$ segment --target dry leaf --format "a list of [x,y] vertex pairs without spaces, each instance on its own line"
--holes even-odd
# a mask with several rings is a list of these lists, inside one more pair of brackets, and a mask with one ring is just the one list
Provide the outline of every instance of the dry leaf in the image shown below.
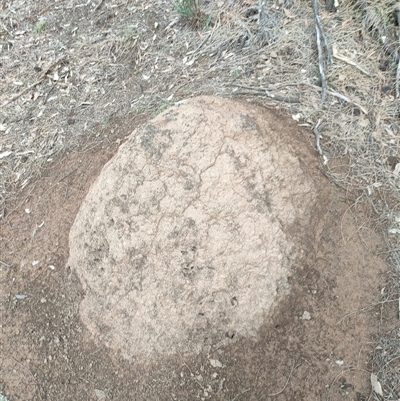
[[352,21],[351,19],[347,19],[343,21],[341,25],[342,28],[345,28],[348,24],[352,22]]
[[10,155],[11,153],[12,155],[12,151],[4,151],[6,152],[0,153],[0,159],[1,159]]
[[383,397],[383,393],[381,385],[379,381],[378,380],[377,376],[375,374],[371,373],[371,382],[372,388],[374,392],[382,397]]
[[287,9],[285,8],[283,9],[286,16],[286,17],[292,19],[296,17]]

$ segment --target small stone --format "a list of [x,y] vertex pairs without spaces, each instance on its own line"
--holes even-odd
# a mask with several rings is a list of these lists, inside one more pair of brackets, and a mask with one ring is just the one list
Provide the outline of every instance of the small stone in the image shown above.
[[222,368],[223,366],[221,362],[219,360],[215,359],[211,359],[209,360],[212,367],[217,368]]
[[106,395],[105,392],[99,389],[95,389],[95,393],[98,401],[106,399]]
[[311,320],[311,315],[308,311],[304,311],[301,317],[299,318],[302,320]]

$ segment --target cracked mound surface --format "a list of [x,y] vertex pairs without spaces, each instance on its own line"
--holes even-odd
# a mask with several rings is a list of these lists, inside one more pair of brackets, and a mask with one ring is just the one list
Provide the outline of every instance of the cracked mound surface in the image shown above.
[[291,238],[294,227],[307,228],[316,196],[312,179],[306,175],[293,147],[281,137],[283,127],[269,121],[261,108],[215,97],[201,97],[182,102],[134,131],[112,160],[104,168],[83,202],[70,233],[70,256],[68,264],[76,270],[86,292],[80,311],[82,320],[96,338],[108,346],[121,351],[126,358],[148,357],[154,354],[171,354],[181,352],[199,352],[211,346],[222,346],[243,337],[254,336],[280,295],[288,291],[287,278],[296,257],[296,246]]

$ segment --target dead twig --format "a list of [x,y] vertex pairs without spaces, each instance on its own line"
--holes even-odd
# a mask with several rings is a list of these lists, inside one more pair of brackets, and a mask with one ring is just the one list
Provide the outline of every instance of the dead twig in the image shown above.
[[327,56],[327,60],[329,64],[333,64],[332,54],[326,37],[325,32],[322,27],[321,20],[319,16],[318,9],[318,5],[317,0],[315,0],[316,9],[314,11],[314,15],[316,15],[315,20],[317,26],[319,30],[323,44],[323,47],[324,45]]
[[200,44],[197,48],[193,50],[186,53],[186,55],[191,55],[197,53],[201,48],[212,36],[214,32],[214,30],[212,31],[206,35],[206,37]]
[[11,265],[6,263],[1,260],[0,259],[0,264],[4,265],[4,266],[9,268],[13,266]]
[[[397,55],[398,61],[396,75],[396,98],[399,98],[400,96],[400,50],[398,50],[398,54]],[[399,47],[400,45],[400,5],[398,2],[396,10],[396,16],[399,29],[398,30],[398,37]]]
[[324,42],[327,50],[328,56],[328,61],[331,57],[325,36],[322,27],[319,16],[317,0],[312,0],[312,4],[314,15],[315,26],[316,34],[316,38],[318,53],[318,60],[321,83],[322,92],[320,105],[322,106],[326,99],[327,85],[324,63],[323,48],[322,49],[321,38]]
[[99,10],[102,6],[104,2],[104,0],[100,0],[99,2],[94,9],[94,11],[95,11]]
[[235,401],[240,397],[247,392],[251,390],[249,387],[248,389],[246,389],[239,394],[234,398],[230,401]]
[[320,137],[319,127],[321,124],[322,120],[320,118],[317,123],[313,129],[314,135],[315,135],[316,145],[317,150],[320,155],[323,156],[323,154],[322,150],[320,146]]
[[252,90],[261,92],[268,91],[276,90],[281,88],[293,86],[298,86],[298,84],[294,83],[285,83],[273,85],[267,88],[261,87],[256,87],[245,85],[241,85],[232,83],[227,86],[234,87]]
[[267,0],[260,0],[259,14],[258,19],[258,25],[261,25],[263,17],[264,17],[264,9],[266,1]]
[[352,311],[344,315],[337,323],[337,324],[341,324],[346,318],[357,313],[366,311],[367,310],[373,308],[382,304],[390,303],[393,302],[398,303],[398,297],[394,299],[390,299],[378,302],[372,303],[362,308],[355,310]]
[[369,114],[367,109],[363,106],[358,103],[353,101],[349,98],[342,94],[338,92],[333,90],[329,90],[328,92],[329,94],[342,100],[357,107],[358,108],[366,115],[368,115]]
[[[329,90],[328,89],[327,94],[331,95],[348,103],[358,108],[366,115],[370,114],[369,113],[367,109],[363,106],[356,102],[355,102],[346,96],[334,90]],[[321,87],[314,85],[309,85],[320,92],[322,89]]]
[[323,168],[319,167],[318,166],[319,171],[330,181],[335,185],[347,192],[353,193],[350,191],[346,188],[340,184],[327,173]]
[[269,89],[265,88],[260,88],[243,85],[230,84],[229,86],[247,89],[255,92],[248,92],[244,91],[240,92],[234,92],[234,94],[241,95],[255,95],[260,96],[262,95],[277,101],[291,103],[299,103],[301,102],[299,98],[290,96],[279,95],[271,93]]
[[244,95],[261,96],[263,95],[271,99],[282,102],[291,103],[300,103],[300,99],[298,98],[293,97],[289,97],[278,95],[272,94],[268,92],[260,93],[247,92],[243,91],[244,92],[236,92],[233,94],[240,95]]
[[39,78],[36,82],[21,91],[13,96],[7,101],[3,103],[3,107],[11,103],[16,100],[23,95],[28,92],[35,87],[43,82],[46,78],[46,76],[50,69],[51,69],[56,65],[62,61],[64,60],[64,56],[57,59],[44,69]]
[[337,48],[336,45],[334,45],[332,46],[333,56],[334,58],[342,61],[348,64],[353,66],[359,70],[366,75],[370,77],[371,77],[371,73],[370,73],[366,70],[360,66],[350,59],[340,54],[339,53]]
[[62,177],[58,182],[64,181],[63,180],[71,175],[78,170],[78,167],[74,169]]

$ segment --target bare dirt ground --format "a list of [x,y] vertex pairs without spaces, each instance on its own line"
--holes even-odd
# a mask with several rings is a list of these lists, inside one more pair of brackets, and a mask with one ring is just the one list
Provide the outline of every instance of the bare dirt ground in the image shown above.
[[[384,212],[392,248],[396,250],[397,200],[389,201],[389,193],[396,195],[399,136],[396,119],[398,109],[389,57],[372,46],[373,41],[348,14],[329,14],[323,10],[323,21],[329,36],[351,60],[369,70],[369,76],[350,64],[336,62],[329,72],[330,85],[350,96],[354,103],[342,103],[332,94],[322,114],[318,106],[320,97],[311,8],[300,3],[286,1],[271,5],[265,24],[258,24],[250,2],[202,4],[203,11],[215,21],[199,30],[178,18],[173,3],[153,2],[96,1],[4,1],[0,6],[1,77],[0,86],[0,182],[1,186],[0,255],[1,336],[0,343],[0,392],[10,400],[189,400],[193,399],[228,400],[368,400],[378,396],[371,391],[370,376],[373,371],[384,385],[384,396],[399,396],[395,379],[398,343],[397,292],[383,260],[397,257],[378,234],[383,222],[362,202],[383,188],[374,211]],[[306,252],[291,277],[291,293],[253,340],[244,340],[210,355],[182,355],[130,363],[92,339],[80,320],[78,308],[84,294],[75,273],[66,268],[69,231],[85,194],[107,161],[133,129],[181,98],[206,93],[238,96],[231,85],[241,85],[241,96],[255,97],[244,91],[258,87],[264,96],[258,103],[272,107],[287,141],[299,140],[299,151],[309,173],[319,178],[321,203],[315,214],[326,221],[317,243],[304,243]],[[300,139],[298,125],[275,110],[282,107],[308,128],[325,117],[321,145],[328,164],[314,150],[315,136],[303,130]],[[301,103],[281,102],[270,96],[271,91],[285,100],[295,96]],[[393,366],[394,376],[382,375],[388,365]]]

